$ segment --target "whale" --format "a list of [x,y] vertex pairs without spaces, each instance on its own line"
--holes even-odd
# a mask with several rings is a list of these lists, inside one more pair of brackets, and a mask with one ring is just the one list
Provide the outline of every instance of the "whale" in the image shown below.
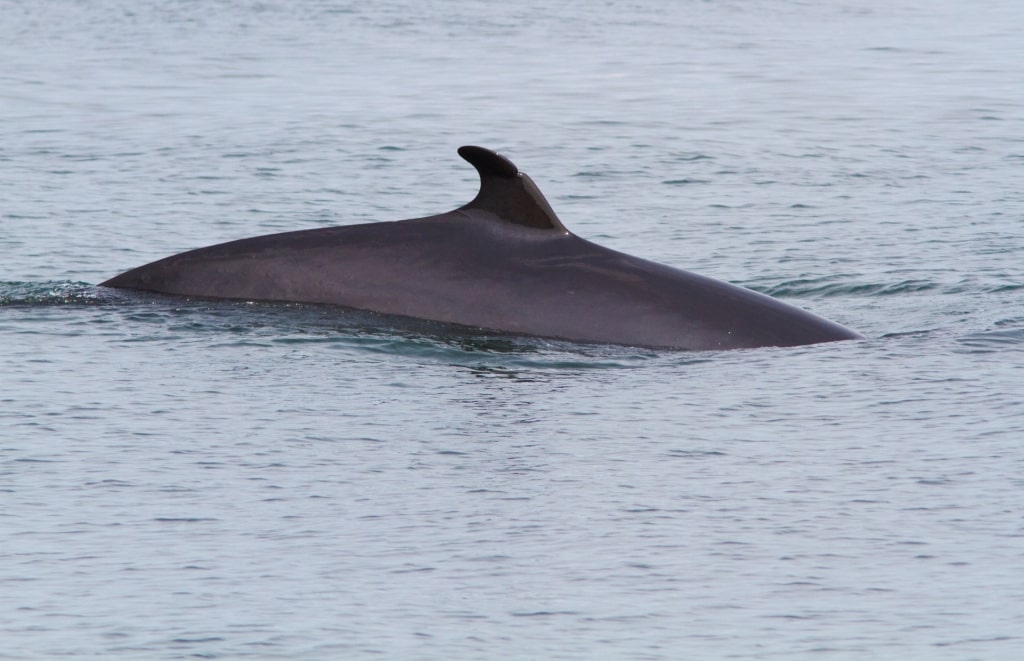
[[479,146],[462,146],[457,153],[479,172],[480,190],[470,202],[450,212],[424,217],[292,231],[235,240],[176,254],[127,271],[104,282],[101,286],[196,298],[323,304],[464,326],[482,330],[576,342],[694,351],[797,346],[861,338],[858,333],[806,310],[743,287],[619,252],[581,238],[567,229],[532,179],[503,155]]

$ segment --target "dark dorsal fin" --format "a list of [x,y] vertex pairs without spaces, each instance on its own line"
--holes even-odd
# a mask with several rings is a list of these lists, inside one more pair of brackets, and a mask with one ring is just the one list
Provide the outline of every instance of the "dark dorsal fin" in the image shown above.
[[487,211],[510,223],[541,229],[552,229],[563,232],[567,231],[538,188],[526,174],[520,172],[513,162],[493,151],[478,146],[464,146],[458,149],[458,154],[475,167],[480,175],[481,183],[480,191],[470,203],[461,208],[462,210],[477,209]]

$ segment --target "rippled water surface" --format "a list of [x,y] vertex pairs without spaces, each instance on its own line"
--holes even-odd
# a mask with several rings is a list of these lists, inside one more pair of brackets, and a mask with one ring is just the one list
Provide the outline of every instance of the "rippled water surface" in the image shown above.
[[[0,658],[278,658],[515,659],[844,658],[1017,659],[1024,650],[1024,68],[1024,6],[1016,2],[653,2],[169,2],[0,1]],[[189,248],[265,233],[435,214],[465,203],[476,193],[477,174],[454,153],[462,143],[499,148],[534,178],[571,231],[601,244],[760,290],[857,329],[866,340],[789,349],[684,354],[513,337],[316,306],[197,301],[115,292],[96,285],[123,270]]]

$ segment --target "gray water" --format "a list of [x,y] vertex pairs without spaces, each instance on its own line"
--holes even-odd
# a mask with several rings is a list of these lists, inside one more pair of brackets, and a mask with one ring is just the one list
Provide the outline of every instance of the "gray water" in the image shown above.
[[[1024,3],[984,1],[518,2],[399,0],[380,2],[0,1],[0,658],[612,659],[781,658],[1017,659],[1024,649]],[[186,249],[259,234],[440,213],[471,199],[477,174],[454,153],[462,143],[498,148],[534,178],[571,231],[603,245],[751,287],[857,329],[865,341],[787,349],[685,354],[511,337],[318,307],[193,301],[113,292],[96,285],[123,270]]]

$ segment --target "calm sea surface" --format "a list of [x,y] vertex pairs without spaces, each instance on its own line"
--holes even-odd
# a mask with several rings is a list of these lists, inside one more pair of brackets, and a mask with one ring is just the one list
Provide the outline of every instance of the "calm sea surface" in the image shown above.
[[[1024,647],[1024,2],[947,0],[495,2],[426,0],[285,2],[0,0],[0,658],[607,659],[762,658],[1019,659]],[[426,324],[397,325],[363,313],[307,306],[192,301],[103,290],[96,284],[130,267],[187,249],[259,234],[442,213],[475,195],[477,174],[454,153],[462,143],[498,148],[535,179],[570,230],[604,245],[754,288],[858,329],[865,341],[787,349],[683,354],[489,335]]]

